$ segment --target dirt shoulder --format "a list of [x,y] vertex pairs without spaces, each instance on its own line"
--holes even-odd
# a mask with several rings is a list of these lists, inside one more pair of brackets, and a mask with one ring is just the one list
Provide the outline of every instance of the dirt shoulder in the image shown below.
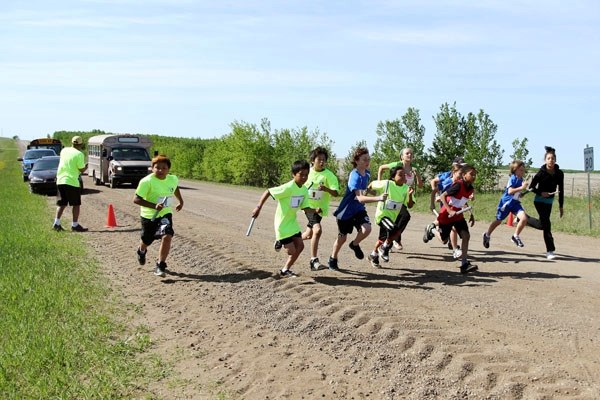
[[[173,364],[176,373],[146,389],[164,399],[205,398],[221,390],[231,398],[257,399],[302,398],[350,399],[563,398],[587,399],[600,398],[600,263],[600,240],[555,233],[558,258],[554,261],[545,260],[541,232],[527,229],[522,236],[526,246],[522,250],[510,243],[511,229],[503,225],[494,232],[490,249],[484,249],[479,238],[488,224],[480,222],[473,227],[470,253],[480,272],[462,276],[448,249],[439,242],[422,243],[422,230],[431,217],[414,213],[403,238],[404,251],[392,253],[390,262],[376,270],[365,260],[357,260],[347,247],[340,252],[340,271],[309,271],[307,247],[295,267],[300,277],[281,279],[276,276],[285,256],[272,250],[274,201],[268,201],[249,238],[245,236],[251,211],[262,191],[187,181],[181,181],[186,207],[174,217],[176,235],[168,262],[170,273],[162,279],[152,275],[152,262],[140,268],[135,257],[139,226],[138,209],[132,202],[133,188],[110,189],[93,186],[88,178],[80,220],[91,229],[86,235],[92,253],[100,262],[115,291],[142,310],[132,323],[148,325],[157,353]],[[334,219],[325,218],[319,256],[325,262],[337,233]],[[114,207],[118,228],[105,228],[109,203]],[[361,246],[367,251],[374,244],[374,233]],[[149,260],[156,258],[157,245],[151,246]]]

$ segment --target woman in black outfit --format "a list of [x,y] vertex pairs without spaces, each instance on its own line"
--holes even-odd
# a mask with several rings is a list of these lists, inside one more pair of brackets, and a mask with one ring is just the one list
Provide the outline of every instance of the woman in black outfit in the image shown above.
[[563,215],[564,191],[564,175],[558,164],[556,164],[556,156],[554,148],[546,146],[545,163],[539,170],[534,177],[528,189],[535,193],[534,205],[539,215],[539,221],[532,219],[528,224],[537,229],[543,230],[543,236],[546,247],[547,255],[547,259],[551,260],[556,257],[554,253],[555,249],[554,240],[551,231],[551,223],[550,218],[555,195],[558,194],[559,210],[561,219]]

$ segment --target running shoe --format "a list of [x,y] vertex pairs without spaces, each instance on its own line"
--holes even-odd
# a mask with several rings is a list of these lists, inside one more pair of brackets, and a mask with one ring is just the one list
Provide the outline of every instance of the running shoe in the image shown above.
[[274,250],[277,252],[279,252],[283,246],[281,242],[278,240],[276,240],[274,244]]
[[555,256],[554,252],[550,251],[548,253],[547,251],[546,258],[549,260],[554,260],[556,258],[556,254]]
[[279,273],[280,277],[296,277],[297,275],[292,271],[288,269],[289,270],[280,270]]
[[328,268],[331,270],[335,271],[339,271],[338,262],[338,260],[332,257],[329,257],[328,264]]
[[511,240],[516,246],[520,247],[524,247],[524,244],[520,238],[513,235],[512,237],[511,235]]
[[485,231],[483,234],[483,245],[485,248],[489,248],[490,244],[490,238],[491,238]]
[[462,256],[462,250],[459,248],[457,248],[453,250],[453,258],[456,260],[460,259]]
[[75,226],[73,226],[72,225],[71,230],[77,232],[87,232],[88,230],[88,228],[83,227],[83,226],[79,224]]
[[368,255],[368,259],[371,263],[371,265],[375,268],[379,268],[381,267],[379,263],[379,256],[377,255],[370,254]]
[[53,226],[53,230],[58,231],[56,232],[64,231],[64,230],[60,224],[54,224]]
[[378,253],[381,258],[384,262],[389,262],[389,255],[390,247],[386,246],[384,245],[386,244],[383,244],[379,247],[378,252]]
[[146,261],[146,253],[148,252],[140,252],[142,251],[138,248],[136,252],[137,254],[137,259],[139,264],[141,265],[145,265]]
[[353,241],[352,240],[349,244],[350,249],[352,249],[357,259],[364,259],[364,254],[359,245],[355,245]]
[[468,261],[466,261],[462,263],[460,269],[461,274],[466,274],[470,272],[473,272],[478,270],[478,268],[476,265],[472,264]]
[[323,268],[323,266],[320,262],[318,258],[313,258],[315,259],[311,259],[309,263],[310,265],[310,269],[314,271],[317,271]]
[[431,223],[426,226],[425,231],[423,237],[423,241],[426,243],[431,240],[435,236],[433,232],[433,231],[435,228],[435,224]]
[[156,276],[163,277],[166,275],[167,264],[164,262],[157,262],[156,264],[156,268],[154,273]]

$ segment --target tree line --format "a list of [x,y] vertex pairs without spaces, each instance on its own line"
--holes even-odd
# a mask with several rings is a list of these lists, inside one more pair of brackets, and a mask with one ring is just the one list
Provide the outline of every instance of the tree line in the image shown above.
[[[258,125],[241,121],[230,123],[231,131],[221,137],[212,139],[169,137],[145,133],[153,142],[152,150],[169,156],[172,161],[172,172],[181,177],[215,182],[262,187],[270,187],[278,185],[291,179],[290,165],[297,159],[307,159],[311,150],[318,146],[326,148],[330,154],[328,166],[340,179],[340,184],[345,185],[347,173],[352,169],[351,160],[353,150],[359,146],[368,147],[371,153],[371,171],[374,176],[380,165],[399,160],[400,151],[406,147],[412,148],[415,158],[413,164],[426,179],[431,179],[437,173],[448,170],[455,156],[462,156],[466,162],[475,166],[478,172],[476,186],[477,191],[487,192],[495,190],[498,180],[497,168],[501,166],[504,151],[496,140],[497,126],[484,111],[462,115],[456,108],[456,104],[443,103],[434,118],[436,132],[431,146],[425,150],[424,137],[425,131],[418,109],[410,107],[399,119],[382,121],[376,125],[376,142],[370,147],[364,139],[353,145],[342,160],[333,152],[333,142],[326,133],[304,127],[291,129],[272,129],[270,122],[266,117]],[[529,166],[532,160],[528,158],[527,139],[516,139],[512,142],[513,152],[510,158],[523,160]],[[81,135],[86,142],[91,136],[110,133],[99,130],[86,132],[58,131],[51,136],[60,139],[66,146],[74,135]]]

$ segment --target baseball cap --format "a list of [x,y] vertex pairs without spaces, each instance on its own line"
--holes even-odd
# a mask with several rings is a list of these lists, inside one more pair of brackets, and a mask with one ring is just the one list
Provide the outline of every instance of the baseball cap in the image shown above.
[[74,136],[72,139],[72,144],[82,145],[83,143],[83,139],[79,136]]

